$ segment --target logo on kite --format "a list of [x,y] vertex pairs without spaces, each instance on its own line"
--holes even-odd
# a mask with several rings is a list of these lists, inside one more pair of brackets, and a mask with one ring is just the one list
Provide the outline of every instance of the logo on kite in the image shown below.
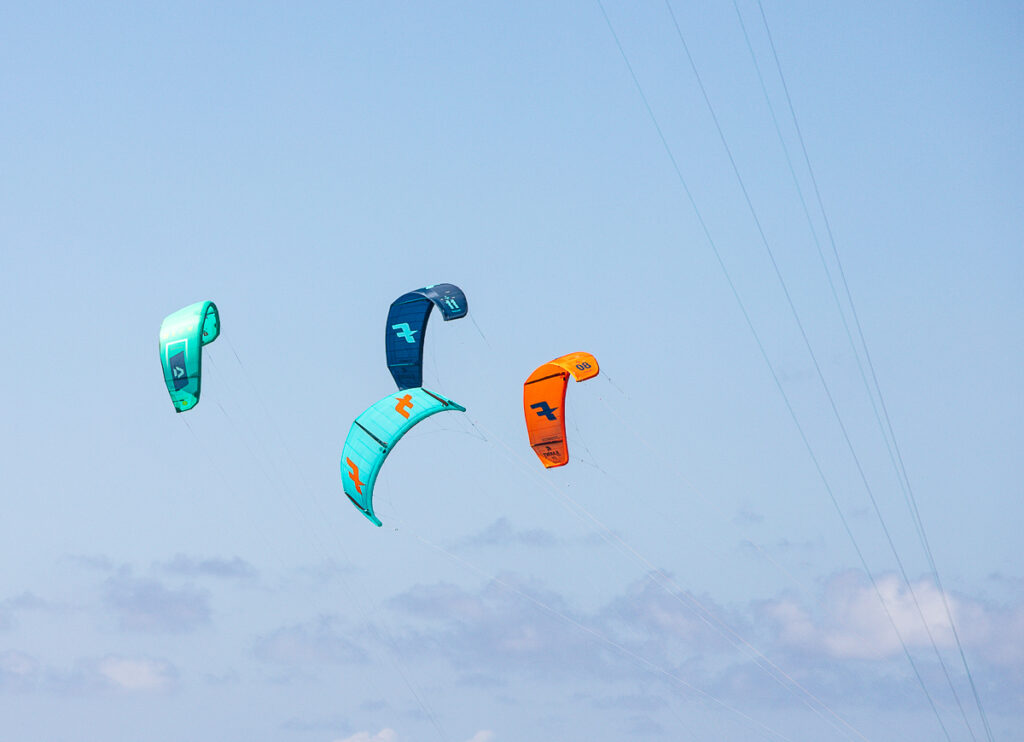
[[412,344],[416,342],[414,334],[419,331],[411,329],[408,323],[404,322],[398,324],[392,325],[392,329],[397,330],[396,335],[398,337],[406,340],[406,342]]
[[189,380],[185,368],[185,355],[184,351],[180,351],[169,358],[169,362],[172,372],[174,391],[179,391],[189,385]]
[[553,450],[548,445],[547,450],[541,453],[545,458],[552,462],[557,463],[561,461],[561,456],[560,452]]
[[412,408],[413,404],[411,394],[407,394],[403,396],[395,399],[398,403],[395,407],[395,411],[402,415],[404,418],[409,419],[410,416],[407,410]]
[[351,459],[346,457],[346,462],[350,469],[349,477],[353,482],[356,489],[357,493],[362,494],[362,486],[366,483],[359,480],[359,468]]
[[531,404],[529,408],[537,410],[537,416],[544,417],[549,420],[554,421],[557,419],[554,413],[559,407],[551,408],[547,401],[542,401],[535,404]]
[[460,307],[457,301],[453,297],[448,296],[444,297],[444,301],[448,307],[453,310],[459,310]]

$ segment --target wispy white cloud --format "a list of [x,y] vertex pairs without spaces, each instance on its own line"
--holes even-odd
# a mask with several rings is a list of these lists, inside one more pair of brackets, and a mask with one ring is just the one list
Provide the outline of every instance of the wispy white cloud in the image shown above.
[[477,688],[502,688],[508,685],[507,679],[483,672],[473,672],[461,675],[457,678],[456,683],[461,686]]
[[178,676],[176,668],[169,661],[137,656],[108,655],[98,658],[86,658],[78,660],[69,668],[46,665],[38,658],[22,651],[9,650],[0,653],[0,689],[65,694],[77,694],[116,691],[131,693],[146,693],[167,691],[175,686]]
[[15,610],[44,610],[55,607],[52,603],[43,599],[31,592],[26,591],[12,597],[4,600],[0,603],[4,608]]
[[[374,734],[367,731],[359,732],[351,736],[334,740],[334,742],[399,742],[399,735],[391,728],[385,728]],[[494,732],[488,730],[480,730],[473,735],[467,742],[492,742],[495,738]]]
[[466,676],[490,678],[489,686],[506,683],[504,676],[511,672],[544,677],[578,673],[592,679],[601,676],[611,683],[650,669],[639,657],[667,670],[710,653],[728,651],[729,646],[707,616],[748,631],[746,616],[731,613],[704,596],[665,591],[665,575],[637,581],[626,592],[594,611],[582,612],[572,606],[563,596],[505,574],[474,592],[449,584],[419,585],[392,599],[387,605],[408,620],[400,640],[403,652],[411,656],[431,654],[435,647],[446,647],[445,658]]
[[[398,615],[396,636],[404,656],[441,659],[479,686],[504,684],[517,675],[547,679],[573,672],[593,683],[606,683],[609,698],[616,684],[643,676],[667,683],[672,675],[721,698],[757,699],[773,706],[802,701],[789,685],[776,683],[752,658],[753,647],[829,699],[860,698],[871,704],[898,703],[918,690],[893,628],[870,582],[856,571],[846,571],[829,577],[821,594],[800,600],[785,594],[776,599],[731,607],[720,605],[708,596],[688,593],[659,573],[648,575],[602,606],[582,612],[561,595],[505,574],[473,591],[446,583],[416,586],[386,603]],[[1024,605],[997,607],[951,594],[946,596],[977,678],[985,678],[1008,701],[1024,693]],[[913,581],[914,596],[896,575],[878,576],[878,587],[895,623],[929,683],[945,684],[931,647],[929,630],[958,681],[964,682],[942,593],[927,579]],[[927,621],[927,631],[914,601],[915,596]]]
[[326,585],[349,579],[352,573],[358,570],[352,563],[340,563],[333,559],[326,559],[314,564],[302,566],[294,569],[289,581],[293,583],[296,579],[300,579],[304,582],[310,582],[317,586]]
[[73,554],[75,555],[66,555],[62,559],[67,562],[82,569],[103,572],[109,572],[114,571],[117,567],[108,556],[95,554],[89,555]]
[[590,703],[597,708],[617,708],[631,711],[648,713],[665,707],[666,703],[665,699],[655,694],[634,694],[594,697]]
[[652,573],[628,586],[623,594],[610,600],[595,618],[599,625],[617,636],[629,638],[637,646],[644,646],[657,656],[665,657],[671,647],[683,650],[686,656],[726,650],[731,644],[723,633],[728,634],[726,627],[747,635],[751,630],[748,618],[741,612],[729,610],[716,602],[709,595],[698,595],[680,588],[677,582],[664,572]]
[[[876,578],[877,591],[860,573],[851,571],[836,575],[829,580],[822,600],[813,612],[791,599],[779,599],[765,604],[765,615],[777,624],[779,640],[785,645],[819,653],[831,658],[880,660],[902,655],[901,639],[909,647],[930,646],[929,633],[940,648],[952,646],[953,635],[941,594],[932,581],[922,580],[912,584],[913,592],[895,575],[884,575]],[[955,597],[946,595],[954,615],[963,608]]]
[[961,599],[955,602],[954,615],[960,637],[966,644],[979,652],[990,664],[1018,673],[1024,685],[1024,604],[997,606]]
[[166,562],[156,563],[156,568],[165,573],[189,577],[207,577],[223,579],[248,580],[254,579],[258,573],[253,565],[239,557],[229,559],[221,558],[197,558],[179,553]]
[[299,666],[308,665],[362,663],[366,661],[366,653],[360,646],[349,638],[355,632],[343,626],[338,618],[325,616],[310,622],[283,627],[257,639],[253,649],[255,656],[262,661],[278,664]]
[[[190,577],[208,577],[226,579],[252,579],[259,575],[256,568],[249,562],[239,557],[226,558],[220,557],[202,557],[178,553],[168,560],[153,562],[151,572],[156,573]],[[65,555],[63,560],[85,570],[123,574],[133,572],[132,565],[115,563],[110,557],[100,554],[91,555]]]
[[129,692],[146,692],[167,690],[172,686],[177,676],[175,669],[167,662],[143,658],[132,658],[116,656],[107,656],[95,662],[94,668],[96,673],[112,687]]
[[350,726],[346,718],[338,713],[327,716],[321,716],[313,718],[303,718],[296,716],[292,716],[279,725],[281,729],[292,732],[302,732],[307,733],[312,732],[328,734],[334,733],[340,728],[345,728]]
[[26,611],[38,611],[55,609],[54,605],[32,593],[26,592],[0,601],[0,631],[14,626],[16,614]]
[[751,525],[759,525],[763,523],[765,519],[763,514],[754,511],[745,506],[739,508],[736,514],[732,519],[733,524],[744,526]]
[[41,669],[40,663],[37,659],[26,653],[15,650],[0,651],[0,689],[26,690],[36,686]]
[[52,613],[69,611],[67,606],[44,599],[32,592],[26,591],[12,597],[0,600],[0,630],[12,629],[17,625],[19,616],[25,613],[34,612],[47,612]]
[[557,545],[559,541],[552,532],[541,529],[516,529],[506,517],[500,517],[480,532],[471,535],[453,544],[452,548],[507,546],[515,545],[519,546],[550,547]]
[[105,581],[103,599],[104,605],[116,615],[122,628],[129,631],[179,633],[191,631],[210,623],[209,592],[188,586],[175,589],[166,586],[158,580],[133,577],[125,568]]
[[649,716],[637,715],[632,715],[626,721],[626,727],[632,738],[653,738],[662,736],[665,732],[664,728]]
[[334,742],[398,742],[398,735],[392,728],[385,728],[376,733],[364,732],[359,732],[343,739],[339,738]]
[[[789,671],[809,678],[835,697],[868,699],[878,707],[925,702],[900,642],[901,636],[927,686],[940,693],[948,684],[944,673],[949,672],[965,697],[971,696],[944,602],[948,603],[973,676],[982,688],[989,710],[1019,708],[1024,692],[1024,604],[999,605],[950,592],[944,596],[931,579],[913,580],[913,596],[904,581],[891,573],[875,577],[879,591],[892,618],[887,616],[877,593],[866,576],[856,571],[846,571],[830,576],[817,600],[802,602],[790,595],[751,606],[753,621],[770,625],[772,632],[766,645]],[[751,687],[748,668],[731,668],[730,677]],[[929,631],[947,669],[942,671],[932,646]],[[750,690],[767,698],[764,682]]]
[[451,584],[419,585],[391,599],[387,605],[399,614],[406,626],[396,639],[405,655],[415,657],[431,656],[440,647],[445,647],[445,657],[459,670],[467,673],[482,672],[491,675],[513,671],[544,675],[606,670],[602,653],[593,651],[595,638],[577,625],[583,617],[570,606],[562,596],[509,575],[502,575],[499,581],[489,583],[476,593]]

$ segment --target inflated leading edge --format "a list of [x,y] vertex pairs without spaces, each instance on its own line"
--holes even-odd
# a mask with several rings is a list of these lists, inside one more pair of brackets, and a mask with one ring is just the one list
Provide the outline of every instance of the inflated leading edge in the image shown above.
[[465,411],[464,407],[425,388],[410,388],[381,399],[356,418],[351,427],[345,442],[341,459],[341,474],[345,493],[353,504],[366,518],[379,527],[382,523],[373,512],[372,497],[375,480],[387,456],[404,434],[423,419],[442,411]]

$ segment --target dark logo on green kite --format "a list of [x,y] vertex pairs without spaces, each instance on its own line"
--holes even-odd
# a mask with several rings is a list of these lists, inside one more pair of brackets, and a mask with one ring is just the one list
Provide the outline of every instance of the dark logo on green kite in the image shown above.
[[184,351],[180,351],[169,358],[168,363],[171,373],[175,391],[179,391],[187,386],[189,381],[185,365],[185,355]]

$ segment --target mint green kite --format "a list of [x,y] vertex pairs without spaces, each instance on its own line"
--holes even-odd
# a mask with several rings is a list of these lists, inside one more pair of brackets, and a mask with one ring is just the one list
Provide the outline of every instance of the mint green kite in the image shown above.
[[386,457],[405,433],[423,419],[442,411],[466,411],[462,406],[422,387],[402,389],[378,401],[356,418],[351,427],[345,442],[341,459],[341,474],[345,493],[353,504],[366,518],[379,527],[383,525],[373,512],[372,497],[375,480]]
[[201,367],[201,347],[214,341],[220,335],[220,322],[217,307],[212,301],[203,301],[183,308],[166,317],[160,326],[160,352],[165,382],[176,412],[180,413],[195,407],[200,397]]

